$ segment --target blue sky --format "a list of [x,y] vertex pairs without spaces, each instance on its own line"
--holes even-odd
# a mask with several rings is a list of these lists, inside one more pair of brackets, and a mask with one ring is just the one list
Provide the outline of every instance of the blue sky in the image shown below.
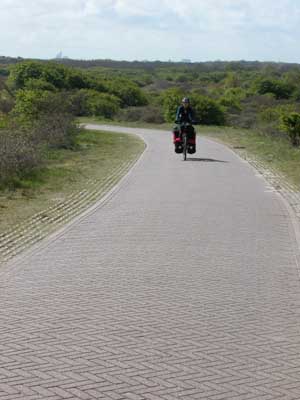
[[129,0],[0,0],[0,55],[42,58],[52,58],[60,51],[71,58],[86,59],[109,58],[113,59],[140,60],[146,59],[153,60],[180,60],[187,57],[194,61],[217,60],[264,60],[294,62],[300,62],[299,40],[300,36],[300,1],[288,0]]

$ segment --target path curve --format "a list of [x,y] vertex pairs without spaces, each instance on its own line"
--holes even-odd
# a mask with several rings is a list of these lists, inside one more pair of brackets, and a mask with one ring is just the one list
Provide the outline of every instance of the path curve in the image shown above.
[[204,139],[199,140],[197,154],[185,163],[174,152],[167,132],[125,128],[101,127],[107,129],[140,134],[148,144],[146,152],[112,197],[101,207],[96,207],[37,252],[32,253],[8,274],[0,274],[0,400],[114,399],[118,400],[199,399],[219,400],[264,399],[300,399],[300,282],[295,253],[296,241],[289,214],[279,195],[271,190],[252,168],[224,146]]

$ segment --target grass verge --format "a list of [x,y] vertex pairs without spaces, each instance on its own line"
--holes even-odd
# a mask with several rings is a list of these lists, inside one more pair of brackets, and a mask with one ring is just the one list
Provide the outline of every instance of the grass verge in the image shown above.
[[[289,182],[295,185],[300,189],[300,148],[296,148],[292,146],[287,138],[270,136],[260,132],[252,130],[228,127],[204,126],[198,126],[197,131],[200,136],[205,136],[222,142],[232,148],[241,148],[245,150],[249,156],[253,155],[259,159],[265,164],[267,168],[273,169],[284,175]],[[136,127],[168,130],[172,130],[172,124],[164,124],[160,125],[140,123],[128,123],[106,121],[94,119],[86,118],[81,122],[98,123]]]
[[144,149],[144,144],[137,136],[94,131],[84,131],[77,137],[77,150],[56,150],[49,153],[47,162],[42,169],[36,171],[25,179],[19,182],[15,190],[0,190],[0,235],[12,229],[34,215],[65,201],[68,197],[87,189],[88,181],[105,181],[106,177],[123,165],[126,161],[135,160]]
[[300,189],[300,148],[296,148],[292,146],[287,138],[281,137],[273,137],[253,130],[241,129],[226,127],[203,127],[199,129],[199,133],[211,138],[216,139],[228,145],[234,149],[236,148],[245,150],[250,157],[252,155],[262,161],[267,168],[275,170],[284,175],[289,182],[295,185]]

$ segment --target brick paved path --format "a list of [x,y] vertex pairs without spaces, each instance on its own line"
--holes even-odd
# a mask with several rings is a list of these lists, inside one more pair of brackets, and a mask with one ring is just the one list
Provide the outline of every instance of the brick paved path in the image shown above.
[[[169,135],[161,132],[144,133],[149,148],[127,179],[111,199],[72,226],[37,252],[32,253],[16,266],[2,269],[0,279],[0,400],[35,399],[112,399],[116,400],[201,399],[217,400],[228,399],[300,399],[300,283],[295,254],[295,240],[286,209],[276,193],[271,192],[251,168],[223,146],[201,139],[194,161],[184,163],[173,153]],[[199,160],[197,156],[220,161]]]

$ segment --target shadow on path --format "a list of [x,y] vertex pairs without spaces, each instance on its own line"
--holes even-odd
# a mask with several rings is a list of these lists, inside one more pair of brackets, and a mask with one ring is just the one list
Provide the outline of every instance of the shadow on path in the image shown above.
[[190,161],[207,162],[213,162],[224,163],[228,163],[228,161],[214,159],[208,158],[202,158],[188,157],[186,161]]

